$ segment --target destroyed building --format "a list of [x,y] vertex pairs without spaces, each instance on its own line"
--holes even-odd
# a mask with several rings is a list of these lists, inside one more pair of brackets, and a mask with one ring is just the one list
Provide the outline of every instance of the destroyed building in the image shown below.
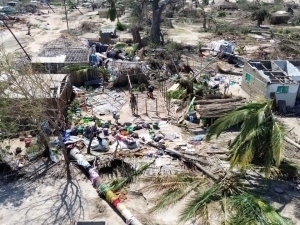
[[[67,111],[67,105],[72,96],[72,88],[71,81],[69,75],[65,74],[35,74],[30,77],[30,80],[28,76],[18,76],[18,80],[14,80],[14,81],[5,91],[3,95],[4,97],[9,99],[15,101],[31,98],[37,98],[41,100],[41,104],[45,105],[48,110],[49,115],[57,116],[57,112],[59,111],[66,115]],[[18,88],[18,84],[22,84],[22,89]]]
[[295,61],[277,60],[267,60],[263,61],[249,61],[244,64],[242,84],[242,89],[250,95],[250,99],[258,96],[262,96],[268,99],[274,98],[277,104],[279,100],[280,100],[285,102],[286,106],[295,107],[296,99],[300,97],[299,89],[300,75],[300,62]]
[[73,43],[69,41],[62,39],[58,39],[54,41],[45,45],[43,49],[39,52],[37,56],[32,57],[32,64],[37,65],[42,65],[46,73],[59,73],[65,65],[73,64],[86,63],[88,66],[89,60],[89,55],[90,51],[87,46],[81,46],[77,43]]

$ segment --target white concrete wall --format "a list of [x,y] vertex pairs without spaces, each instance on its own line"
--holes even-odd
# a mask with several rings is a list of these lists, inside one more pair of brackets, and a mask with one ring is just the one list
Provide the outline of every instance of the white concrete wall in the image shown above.
[[276,100],[276,101],[281,100],[285,100],[286,102],[286,106],[294,107],[297,95],[298,94],[299,84],[289,84],[283,85],[285,86],[289,86],[289,92],[287,93],[281,93],[283,94],[276,93],[278,86],[283,86],[282,84],[271,84],[267,86],[266,96],[264,96],[268,99],[270,99],[270,93],[275,92]]
[[300,82],[300,72],[298,68],[293,65],[293,64],[286,60],[285,61],[281,60],[273,60],[271,66],[272,66],[272,70],[277,70],[279,68],[286,72],[294,81],[299,82]]
[[296,79],[296,77],[300,77],[300,72],[297,67],[296,67],[288,61],[287,62],[286,66],[288,75],[293,76],[293,79]]

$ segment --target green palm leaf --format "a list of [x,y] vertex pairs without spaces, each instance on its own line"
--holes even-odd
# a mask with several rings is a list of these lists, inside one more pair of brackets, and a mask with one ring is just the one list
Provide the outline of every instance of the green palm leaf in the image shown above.
[[188,174],[179,174],[174,176],[164,177],[158,177],[149,181],[152,183],[141,190],[146,190],[150,192],[163,192],[156,201],[155,206],[150,209],[151,213],[165,208],[170,206],[178,202],[186,196],[191,193],[191,191],[195,189],[200,185],[204,183],[203,177],[199,177]]
[[236,167],[241,169],[245,169],[252,163],[257,164],[264,167],[266,176],[269,176],[270,172],[270,168],[274,165],[279,166],[281,159],[282,151],[284,147],[284,128],[275,121],[272,114],[272,101],[267,101],[262,99],[258,99],[257,102],[247,104],[247,105],[240,107],[224,116],[220,118],[210,127],[206,139],[209,141],[214,135],[218,138],[221,133],[231,127],[240,123],[242,123],[241,130],[235,139],[231,143],[229,147],[231,153],[230,158],[231,168]]
[[216,185],[211,188],[207,190],[202,193],[198,192],[191,197],[191,199],[186,206],[180,215],[180,222],[185,222],[192,218],[199,217],[199,215],[203,214],[203,211],[206,206],[210,203],[215,201],[219,201],[221,199],[221,195],[219,195],[218,190],[219,192],[219,187],[220,186]]
[[233,212],[229,220],[229,224],[234,225],[242,225],[240,224],[247,225],[289,225],[294,224],[290,220],[278,214],[274,208],[268,204],[264,202],[259,198],[255,196],[245,192],[241,194],[228,198],[228,203],[231,207]]

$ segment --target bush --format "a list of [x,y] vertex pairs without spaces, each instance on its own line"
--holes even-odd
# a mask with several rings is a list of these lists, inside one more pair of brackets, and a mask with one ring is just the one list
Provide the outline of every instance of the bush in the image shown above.
[[217,18],[218,17],[226,17],[226,12],[225,11],[222,11],[218,12]]
[[120,31],[125,31],[127,29],[127,25],[122,23],[118,21],[116,25],[116,29]]

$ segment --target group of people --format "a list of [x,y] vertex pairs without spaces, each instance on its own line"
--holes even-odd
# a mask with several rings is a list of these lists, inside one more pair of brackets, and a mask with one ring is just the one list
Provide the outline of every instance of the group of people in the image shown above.
[[[132,92],[131,94],[130,99],[130,105],[132,112],[133,115],[136,115],[137,107],[137,101],[135,96]],[[153,94],[154,88],[152,85],[148,85],[150,86],[147,86],[147,97],[152,99],[154,98]]]

